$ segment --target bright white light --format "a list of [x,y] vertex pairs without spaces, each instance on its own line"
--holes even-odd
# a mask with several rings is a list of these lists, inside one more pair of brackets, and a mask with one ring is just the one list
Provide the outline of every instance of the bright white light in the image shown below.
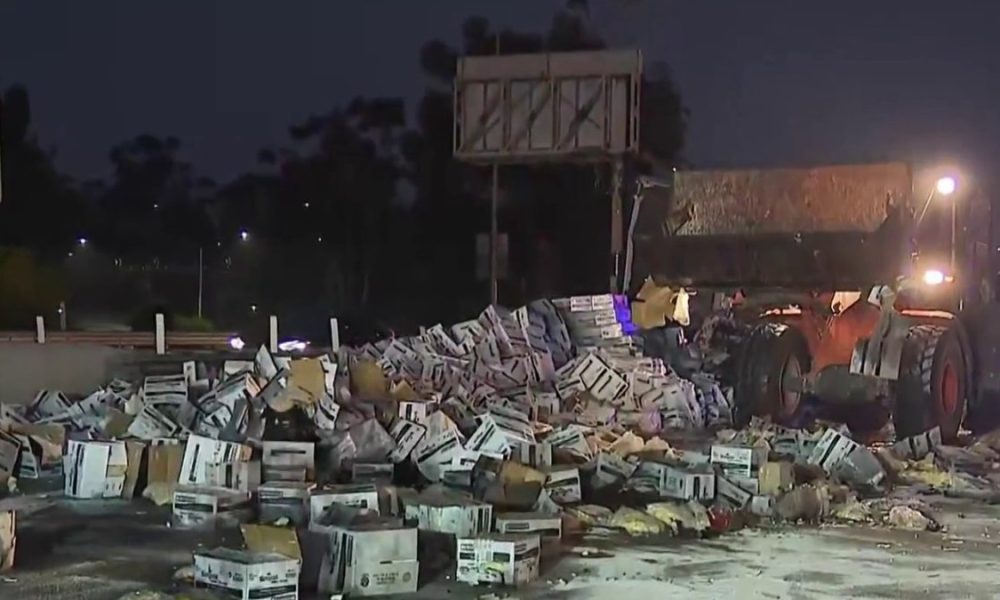
[[279,350],[283,352],[289,352],[296,351],[300,352],[305,350],[308,345],[308,342],[299,340],[294,340],[281,341],[278,345]]
[[78,239],[78,242],[80,246],[85,246],[88,242],[87,238],[83,237],[82,237]]
[[256,304],[252,304],[250,307],[250,308],[252,312],[256,312],[258,307],[257,306]]
[[943,272],[939,270],[927,270],[923,275],[923,280],[925,284],[929,285],[934,286],[942,284],[945,280],[945,276]]
[[229,344],[231,348],[238,351],[242,351],[245,347],[245,343],[242,338],[238,337],[233,337],[229,339]]
[[243,241],[247,241],[249,237],[249,232],[246,230],[241,230],[239,234],[241,240]]
[[941,177],[936,183],[936,191],[940,194],[947,196],[955,192],[957,185],[956,180],[952,177]]

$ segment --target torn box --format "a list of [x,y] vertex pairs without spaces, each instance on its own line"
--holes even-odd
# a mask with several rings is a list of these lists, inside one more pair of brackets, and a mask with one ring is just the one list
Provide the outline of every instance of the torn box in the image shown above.
[[457,550],[456,579],[469,584],[499,584],[509,586],[519,586],[528,584],[537,579],[539,573],[540,539],[537,535],[513,535],[492,534],[475,537],[460,536],[457,540]]

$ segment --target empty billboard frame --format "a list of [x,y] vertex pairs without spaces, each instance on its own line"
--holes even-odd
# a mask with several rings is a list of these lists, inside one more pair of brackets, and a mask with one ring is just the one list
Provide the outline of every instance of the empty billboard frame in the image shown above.
[[455,123],[454,136],[454,155],[461,160],[484,163],[513,163],[562,160],[607,161],[638,151],[640,94],[642,57],[638,50],[591,51],[463,57],[459,59],[454,92]]

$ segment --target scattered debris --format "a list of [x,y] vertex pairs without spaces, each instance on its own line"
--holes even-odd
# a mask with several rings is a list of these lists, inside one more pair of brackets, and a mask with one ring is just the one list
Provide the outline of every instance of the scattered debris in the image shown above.
[[907,506],[894,506],[889,511],[887,519],[887,523],[893,527],[913,531],[922,531],[936,529],[937,527],[933,521],[917,510]]
[[[571,537],[587,529],[621,530],[631,535],[719,535],[765,520],[816,523],[825,519],[917,531],[940,529],[921,507],[886,499],[892,486],[915,486],[963,497],[997,498],[1000,434],[983,437],[967,448],[945,446],[937,429],[874,450],[852,439],[845,428],[789,429],[755,419],[743,430],[732,429],[732,390],[711,372],[722,360],[703,349],[706,336],[723,335],[726,323],[709,319],[691,345],[668,321],[686,317],[686,293],[648,288],[642,302],[629,307],[621,296],[601,295],[535,302],[513,311],[489,306],[478,318],[448,327],[436,325],[418,336],[386,340],[316,358],[287,358],[260,348],[252,361],[228,361],[221,366],[187,362],[171,373],[151,373],[136,384],[115,380],[81,400],[44,390],[23,410],[0,405],[0,489],[16,490],[16,480],[64,474],[65,497],[99,499],[144,497],[158,505],[172,504],[172,527],[241,527],[246,549],[196,550],[193,567],[179,570],[174,577],[240,597],[295,597],[299,589],[357,596],[416,592],[425,546],[440,540],[457,558],[457,581],[518,586],[537,579],[542,543]],[[14,566],[14,511],[0,512],[0,571]],[[668,361],[644,355],[630,313],[660,328],[642,335]]]

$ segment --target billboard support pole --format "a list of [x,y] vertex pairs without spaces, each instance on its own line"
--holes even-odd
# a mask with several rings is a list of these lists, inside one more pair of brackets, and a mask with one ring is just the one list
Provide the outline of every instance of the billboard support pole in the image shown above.
[[492,166],[491,214],[490,247],[490,303],[494,305],[498,304],[498,271],[499,263],[498,256],[499,250],[498,245],[498,200],[499,166],[495,161]]
[[[498,221],[499,165],[495,160],[492,165],[491,211],[490,248],[490,301],[491,305],[498,305],[498,299]],[[495,54],[500,55],[500,36],[498,32],[495,36]]]
[[623,215],[622,183],[623,177],[623,159],[620,155],[614,159],[612,170],[611,211],[611,244],[610,253],[612,261],[610,277],[610,293],[620,293],[621,271],[621,256],[624,244],[622,239],[624,226]]

